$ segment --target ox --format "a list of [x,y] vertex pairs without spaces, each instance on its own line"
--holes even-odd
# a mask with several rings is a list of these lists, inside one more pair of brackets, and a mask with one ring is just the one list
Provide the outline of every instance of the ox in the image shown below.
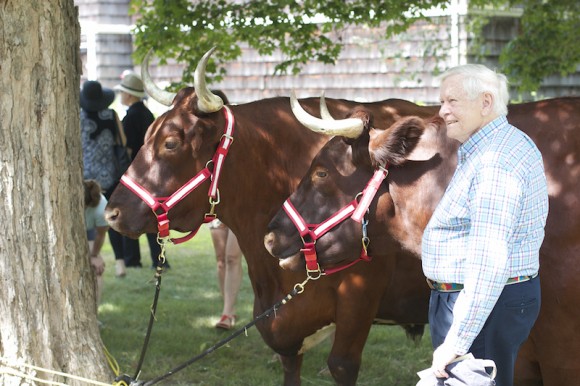
[[[217,214],[235,233],[247,262],[248,270],[254,293],[254,315],[261,314],[293,290],[295,284],[304,282],[306,273],[281,269],[264,247],[263,240],[269,221],[306,172],[314,155],[330,138],[326,135],[312,132],[301,125],[291,112],[288,98],[273,98],[240,105],[223,106],[222,101],[209,91],[205,83],[204,72],[211,50],[201,60],[195,73],[195,87],[182,89],[176,95],[163,93],[152,84],[145,61],[143,78],[150,95],[174,106],[158,118],[148,129],[144,144],[108,202],[106,217],[112,227],[122,233],[134,237],[147,232],[158,232],[158,225],[184,232],[198,229],[210,214]],[[335,323],[335,337],[327,362],[330,372],[339,385],[354,385],[357,379],[363,348],[371,326],[375,320],[408,326],[408,331],[414,332],[413,325],[418,325],[421,334],[427,315],[427,289],[411,284],[421,279],[420,262],[416,259],[399,260],[395,262],[376,259],[369,263],[361,263],[320,280],[308,282],[304,292],[279,309],[277,313],[258,322],[257,327],[267,345],[281,356],[285,385],[299,385],[303,353],[313,334]],[[416,105],[402,100],[390,100],[366,105],[387,127],[401,116],[418,113]],[[341,100],[328,100],[328,110],[335,116],[343,117],[359,103]],[[312,114],[320,114],[319,98],[311,98],[301,101]],[[435,110],[424,107],[423,116],[431,116]],[[396,272],[390,280],[385,280],[385,272]],[[221,173],[210,178],[208,169]],[[208,199],[208,189],[217,194]],[[217,152],[219,157],[210,162]]]
[[[318,224],[352,201],[376,172],[377,166],[389,164],[388,175],[379,187],[368,213],[369,254],[376,259],[396,260],[403,258],[401,248],[409,255],[420,257],[420,244],[422,233],[455,169],[458,142],[447,137],[444,123],[435,116],[427,118],[413,117],[401,118],[386,130],[371,129],[371,112],[359,110],[353,113],[358,120],[359,135],[349,137],[333,137],[320,151],[297,189],[270,223],[264,241],[272,255],[282,260],[284,266],[299,270],[304,268],[303,243],[294,221],[290,220],[288,214],[301,218],[310,224]],[[529,338],[521,349],[516,367],[515,385],[556,386],[577,384],[580,377],[580,338],[577,333],[580,327],[580,284],[577,278],[580,273],[580,178],[580,98],[559,98],[537,102],[509,106],[508,121],[526,132],[535,142],[542,153],[549,186],[550,206],[545,239],[540,251],[542,298],[541,312]],[[321,267],[330,267],[357,259],[360,253],[361,228],[358,222],[347,219],[316,240],[316,256]],[[305,113],[293,98],[293,110],[304,124],[316,130],[332,127],[332,122],[324,122]],[[427,287],[422,277],[414,285]],[[413,149],[410,154],[404,149]]]

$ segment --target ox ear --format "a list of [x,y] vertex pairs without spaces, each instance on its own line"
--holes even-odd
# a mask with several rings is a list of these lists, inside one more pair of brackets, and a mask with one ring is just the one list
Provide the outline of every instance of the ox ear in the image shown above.
[[412,151],[406,156],[407,160],[414,161],[426,161],[434,157],[439,152],[440,144],[439,126],[438,121],[427,122],[424,128],[423,132],[418,142]]
[[[370,134],[369,151],[373,166],[399,165],[408,160],[412,160],[417,161],[431,159],[435,154],[436,146],[431,146],[429,142],[433,142],[433,134],[430,133],[423,119],[415,116],[411,116],[400,119],[387,129],[383,131],[372,130]],[[425,133],[427,133],[426,137],[422,138]]]

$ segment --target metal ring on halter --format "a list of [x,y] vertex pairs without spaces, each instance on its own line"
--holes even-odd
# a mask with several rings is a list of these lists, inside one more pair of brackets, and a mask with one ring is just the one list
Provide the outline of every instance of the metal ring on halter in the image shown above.
[[311,277],[307,277],[302,283],[299,283],[295,284],[294,289],[294,291],[295,289],[297,294],[301,294],[304,290],[304,288],[307,282],[312,279]]
[[[209,203],[213,206],[214,206],[220,203],[220,196],[219,189],[217,189],[216,192],[216,198],[215,202],[214,200],[210,195],[209,199]],[[213,207],[212,210],[211,212],[213,212]]]
[[[218,217],[215,213],[215,208],[218,203],[219,205],[220,200],[220,196],[219,189],[216,190],[217,201],[213,201],[213,197],[209,196],[209,202],[211,206],[209,212],[205,213],[205,218],[207,219],[212,218],[216,219]],[[206,220],[209,221],[211,220]]]
[[[319,265],[318,264],[318,269],[314,270],[311,270],[307,268],[307,274],[309,279],[313,280],[317,280],[321,278],[324,274],[321,270]],[[316,273],[316,275],[312,275],[312,273]]]
[[386,166],[382,166],[380,165],[379,164],[378,169],[382,170],[385,174],[385,179],[387,175],[388,177],[389,172]]
[[304,290],[304,286],[301,284],[299,283],[295,285],[294,288],[296,290],[297,294],[299,294],[303,292]]

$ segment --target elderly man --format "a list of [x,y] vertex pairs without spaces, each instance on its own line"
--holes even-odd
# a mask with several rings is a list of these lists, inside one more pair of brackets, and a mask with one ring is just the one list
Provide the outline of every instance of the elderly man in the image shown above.
[[495,360],[497,367],[497,386],[512,386],[515,361],[520,347],[527,337],[538,315],[540,307],[539,250],[544,237],[544,228],[548,211],[548,193],[541,154],[528,136],[506,121],[508,97],[507,78],[481,65],[463,65],[451,69],[442,75],[440,91],[441,107],[439,115],[444,119],[449,137],[460,141],[457,169],[443,197],[424,232],[422,244],[422,261],[424,273],[431,288],[429,319],[434,350],[432,368],[437,377],[447,377],[446,365],[458,356],[471,352],[475,357]]

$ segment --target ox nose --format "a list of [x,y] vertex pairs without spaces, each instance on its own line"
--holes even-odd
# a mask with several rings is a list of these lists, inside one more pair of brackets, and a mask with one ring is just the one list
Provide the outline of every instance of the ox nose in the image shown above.
[[272,250],[273,252],[273,248],[275,240],[274,232],[270,232],[264,236],[264,245],[267,250],[270,254],[274,256]]
[[111,225],[118,219],[120,213],[119,209],[115,208],[109,208],[108,206],[105,210],[105,218],[107,222]]

